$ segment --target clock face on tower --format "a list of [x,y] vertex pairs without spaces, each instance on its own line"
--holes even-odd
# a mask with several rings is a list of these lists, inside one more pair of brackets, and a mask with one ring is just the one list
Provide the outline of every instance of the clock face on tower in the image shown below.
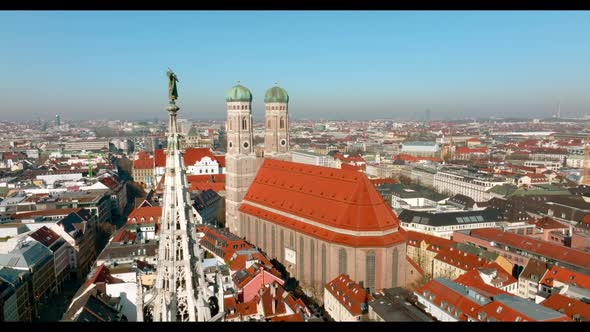
[[244,148],[248,148],[249,146],[248,142],[244,142],[243,145]]
[[283,138],[280,142],[281,146],[286,146],[286,140],[284,139]]

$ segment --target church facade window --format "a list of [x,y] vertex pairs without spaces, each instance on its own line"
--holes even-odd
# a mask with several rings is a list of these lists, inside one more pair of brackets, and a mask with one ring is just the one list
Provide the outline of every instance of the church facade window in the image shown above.
[[310,283],[313,285],[315,278],[315,255],[314,240],[312,239],[310,239]]
[[347,254],[345,249],[340,247],[338,256],[339,260],[339,274],[347,274]]
[[322,285],[325,285],[327,282],[327,258],[326,245],[324,244],[322,244],[321,260],[322,272]]
[[375,252],[372,250],[367,252],[365,265],[366,269],[365,277],[366,281],[366,287],[368,287],[371,292],[374,291],[375,287]]
[[392,279],[391,277],[392,283],[392,287],[397,287],[398,283],[398,279],[397,281],[398,275],[398,259],[399,253],[397,248],[396,247],[393,251],[392,258]]
[[305,269],[304,258],[304,238],[302,237],[300,237],[299,260],[297,263],[299,264],[299,278],[302,280],[304,280]]

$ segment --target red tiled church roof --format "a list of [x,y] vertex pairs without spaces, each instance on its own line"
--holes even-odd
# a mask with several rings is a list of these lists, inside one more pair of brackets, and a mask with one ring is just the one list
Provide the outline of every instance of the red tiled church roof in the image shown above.
[[322,240],[333,243],[337,243],[354,247],[383,247],[406,241],[405,231],[400,228],[397,232],[393,232],[383,236],[358,236],[342,234],[331,231],[321,227],[315,226],[305,223],[246,204],[242,204],[239,209],[241,212],[273,222],[275,224],[292,229],[298,232],[309,235]]
[[399,221],[390,207],[376,190],[373,185],[365,175],[359,172],[267,159],[263,164],[248,191],[243,206],[251,202],[313,221],[324,225],[342,229],[357,231],[382,231],[399,229]]

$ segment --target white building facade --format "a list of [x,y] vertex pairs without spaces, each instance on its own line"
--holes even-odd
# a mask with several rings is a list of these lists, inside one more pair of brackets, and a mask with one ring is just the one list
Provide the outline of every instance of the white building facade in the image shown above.
[[497,185],[508,183],[507,181],[497,178],[491,179],[479,178],[450,171],[439,171],[434,176],[434,189],[441,193],[446,193],[452,195],[461,194],[471,198],[478,202],[487,201],[494,197],[487,191]]

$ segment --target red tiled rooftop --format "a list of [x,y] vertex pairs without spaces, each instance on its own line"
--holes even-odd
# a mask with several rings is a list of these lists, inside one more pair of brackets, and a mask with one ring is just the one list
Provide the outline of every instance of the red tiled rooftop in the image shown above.
[[354,316],[362,315],[361,304],[370,301],[370,295],[358,284],[351,280],[349,276],[345,274],[341,274],[327,284],[325,285],[325,289],[348,311]]
[[558,311],[562,312],[572,319],[577,319],[585,321],[590,321],[590,304],[585,303],[579,300],[573,299],[560,294],[552,294],[544,301],[540,303],[542,306]]
[[128,216],[127,220],[127,224],[155,223],[159,223],[162,213],[162,206],[145,206],[143,207],[135,208]]
[[246,195],[245,200],[336,228],[358,231],[380,231],[396,229],[399,225],[399,221],[388,204],[381,196],[363,173],[352,171],[268,159],[264,161]]
[[450,248],[455,241],[427,234],[417,232],[413,231],[406,231],[407,236],[408,244],[417,247],[419,247],[422,241],[429,245],[435,245],[442,248]]
[[472,148],[464,147],[460,147],[455,150],[456,155],[457,154],[470,154],[481,153],[485,154],[488,153],[488,149],[484,147],[485,148]]
[[464,286],[477,290],[480,293],[488,297],[492,297],[501,294],[509,294],[509,293],[499,288],[486,284],[481,277],[479,272],[476,268],[472,270],[468,271],[457,278],[453,281]]
[[194,165],[196,163],[200,161],[205,157],[208,157],[216,162],[216,158],[212,153],[209,148],[187,148],[184,152],[184,163],[186,166],[190,165]]
[[138,159],[133,161],[133,168],[136,169],[153,169],[154,167],[154,160],[151,158],[147,159]]
[[60,238],[60,235],[52,231],[52,230],[45,226],[44,226],[29,234],[32,238],[39,242],[43,244],[44,246],[49,247],[56,241]]
[[240,207],[239,211],[274,223],[283,226],[328,242],[341,244],[356,247],[383,247],[406,241],[405,231],[401,227],[398,231],[382,236],[355,236],[338,233],[319,227],[304,223],[294,219],[286,217],[243,203]]
[[470,235],[485,240],[508,245],[517,248],[532,252],[540,255],[587,269],[590,265],[590,254],[581,250],[574,249],[530,237],[509,232],[505,232],[499,229],[491,228],[483,228],[470,231]]
[[568,226],[563,224],[553,219],[548,217],[544,217],[544,218],[539,219],[535,222],[535,226],[542,229],[562,229],[570,227]]
[[219,164],[220,167],[224,167],[226,166],[225,155],[215,155],[215,158]]
[[434,259],[444,262],[450,265],[466,271],[468,271],[474,268],[482,267],[488,263],[487,261],[479,257],[469,253],[461,251],[455,248],[441,248],[439,252]]
[[[455,291],[434,279],[429,281],[416,291],[421,296],[426,298],[440,308],[443,301],[448,305],[452,305],[454,310],[450,311],[452,315],[458,314],[457,320],[462,321],[467,321],[469,317],[474,317],[474,313],[482,306],[469,298]],[[435,298],[430,299],[431,294]],[[428,295],[424,295],[425,291]],[[449,311],[445,307],[445,311]]]
[[590,276],[572,271],[568,269],[562,267],[556,266],[552,266],[545,274],[541,283],[553,287],[554,285],[554,281],[558,281],[564,284],[571,285],[589,290],[590,290]]
[[406,260],[413,268],[413,269],[421,275],[425,275],[425,273],[421,267],[413,260],[408,256],[406,256]]
[[202,175],[187,175],[187,181],[190,183],[225,183],[226,178],[225,174],[204,174]]

